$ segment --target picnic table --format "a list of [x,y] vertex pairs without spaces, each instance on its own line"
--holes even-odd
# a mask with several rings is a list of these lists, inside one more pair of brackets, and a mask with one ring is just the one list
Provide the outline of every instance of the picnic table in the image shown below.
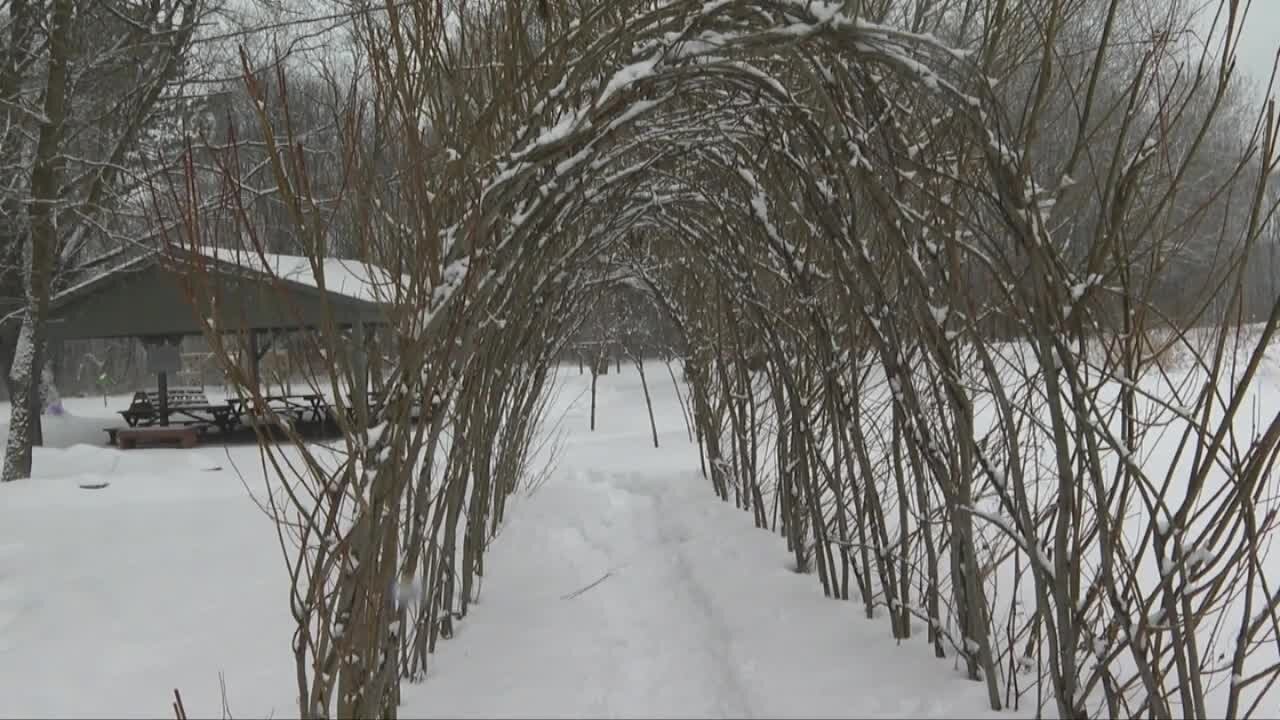
[[230,398],[227,402],[239,422],[245,416],[266,419],[285,418],[301,424],[319,424],[325,422],[329,414],[329,404],[323,395],[312,393],[298,394],[268,395],[262,396],[262,404],[258,405],[254,398]]
[[140,391],[135,394],[129,408],[118,412],[130,428],[162,426],[170,424],[185,425],[212,425],[225,432],[233,427],[238,420],[232,407],[226,404],[214,404],[209,401],[203,390],[186,388],[174,388],[167,391],[167,413],[161,413],[158,391]]
[[221,403],[210,403],[203,390],[169,389],[167,413],[160,413],[157,391],[141,391],[136,394],[129,408],[118,412],[130,428],[143,428],[173,424],[182,426],[215,427],[225,435],[244,423],[246,419],[276,421],[287,419],[301,424],[322,423],[328,417],[329,407],[323,395],[313,393],[272,395],[263,396],[260,406],[251,398],[230,398]]

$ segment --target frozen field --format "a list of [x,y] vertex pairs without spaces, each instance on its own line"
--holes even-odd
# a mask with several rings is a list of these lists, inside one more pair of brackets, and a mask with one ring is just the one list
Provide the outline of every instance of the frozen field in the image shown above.
[[[922,641],[897,648],[882,623],[862,620],[857,604],[824,600],[816,579],[792,573],[782,539],[751,527],[749,516],[719,502],[696,471],[698,462],[664,367],[651,370],[662,448],[653,449],[636,373],[600,378],[599,431],[588,433],[587,379],[566,368],[554,408],[560,452],[547,483],[515,500],[511,519],[492,548],[480,600],[454,639],[443,643],[426,682],[406,690],[404,716],[972,716],[985,708],[982,687],[962,680],[950,661],[935,661]],[[69,416],[48,421],[49,448],[37,449],[36,477],[0,489],[0,716],[166,716],[176,687],[193,717],[222,714],[221,676],[232,716],[295,716],[285,575],[271,525],[252,498],[264,485],[257,450],[252,445],[120,452],[103,446],[112,411],[128,404],[121,396],[104,409],[101,398],[67,400]]]

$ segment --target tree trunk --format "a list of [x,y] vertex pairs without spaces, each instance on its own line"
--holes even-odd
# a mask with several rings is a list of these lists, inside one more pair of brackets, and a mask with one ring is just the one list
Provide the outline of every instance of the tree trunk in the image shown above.
[[32,390],[29,394],[30,410],[30,442],[33,447],[44,446],[42,419],[43,412],[46,406],[44,390],[43,373],[47,352],[47,346],[38,352],[35,367],[36,377],[31,380]]
[[[12,400],[14,389],[10,376],[16,349],[21,323],[11,322],[9,323],[0,323],[0,378],[4,383],[5,399]],[[5,292],[1,288],[0,293]]]
[[598,364],[593,361],[591,380],[591,394],[590,417],[590,431],[594,432],[596,424],[596,407],[598,371]]
[[4,463],[0,481],[6,482],[30,477],[32,469],[32,451],[35,439],[34,428],[38,423],[38,414],[33,416],[33,396],[38,396],[38,374],[35,370],[38,365],[38,321],[31,318],[34,313],[28,312],[22,326],[10,375],[10,385],[12,389],[10,421]]
[[[22,84],[19,69],[27,64],[32,36],[32,9],[26,0],[12,0],[9,5],[8,47],[0,67],[0,96],[5,104],[4,133],[0,140],[0,161],[15,166],[21,162],[21,122],[14,109],[19,106],[19,97]],[[0,202],[0,297],[16,298],[25,295],[25,276],[18,268],[22,267],[26,248],[26,231],[22,222],[23,208],[17,194],[7,195]],[[22,321],[19,314],[0,316],[0,373],[8,399],[13,400],[15,391],[10,376]]]
[[655,448],[659,448],[659,442],[654,413],[643,364],[644,361],[642,352],[632,356],[637,368],[641,382],[643,392],[651,428],[653,443]]
[[45,350],[47,318],[50,298],[50,284],[57,247],[56,208],[59,193],[60,157],[59,148],[66,111],[68,76],[69,37],[73,10],[73,0],[58,0],[53,2],[48,45],[49,58],[44,103],[45,121],[40,127],[31,180],[31,198],[28,210],[30,225],[29,245],[25,256],[27,304],[13,365],[10,374],[14,389],[6,457],[0,482],[30,477],[32,446],[40,437],[39,391]]

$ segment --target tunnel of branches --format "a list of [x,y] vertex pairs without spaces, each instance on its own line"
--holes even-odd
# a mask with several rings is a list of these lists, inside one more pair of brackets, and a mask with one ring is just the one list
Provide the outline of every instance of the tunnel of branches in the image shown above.
[[[508,497],[528,476],[555,364],[589,310],[618,285],[638,294],[672,328],[704,474],[716,493],[782,537],[796,564],[832,598],[858,600],[895,637],[927,643],[986,685],[993,708],[1029,702],[1038,687],[1063,716],[1149,712],[1159,718],[1204,701],[1185,665],[1203,651],[1193,640],[1151,642],[1139,609],[1170,603],[1189,617],[1253,586],[1248,561],[1193,593],[1142,576],[1140,566],[1176,552],[1160,530],[1141,542],[1121,542],[1109,520],[1126,512],[1167,514],[1174,526],[1223,537],[1222,563],[1241,555],[1261,530],[1222,530],[1250,515],[1255,486],[1177,502],[1159,496],[1160,477],[1125,459],[1143,443],[1137,416],[1152,409],[1134,383],[1104,404],[1098,388],[1145,371],[1156,352],[1132,332],[1145,314],[1146,250],[1104,233],[1083,249],[1054,242],[1046,227],[1057,192],[1029,182],[1018,134],[983,71],[981,54],[954,53],[935,39],[856,19],[842,6],[767,0],[710,0],[626,12],[605,3],[547,45],[501,131],[490,124],[497,157],[471,158],[406,131],[394,192],[373,198],[372,165],[349,159],[358,232],[369,260],[409,279],[387,290],[395,345],[383,370],[393,399],[379,415],[358,411],[344,426],[345,447],[330,453],[297,441],[302,463],[278,446],[263,445],[274,469],[304,480],[277,501],[293,585],[300,711],[312,716],[394,714],[402,678],[421,678],[431,650],[467,612]],[[413,127],[426,90],[397,72],[399,40],[390,36],[371,71],[382,74],[379,127]],[[321,255],[323,232],[311,227],[302,183],[281,182],[286,199]],[[1239,453],[1240,472],[1256,481],[1275,449],[1270,435]],[[1128,184],[1150,181],[1141,149],[1118,163],[1118,199]],[[336,330],[317,340],[333,359],[329,381],[353,370],[339,361],[345,336]],[[1147,216],[1115,200],[1113,219],[1138,224]],[[428,422],[407,422],[416,399],[429,405]],[[202,241],[191,222],[184,242]],[[414,162],[442,169],[428,178]]]

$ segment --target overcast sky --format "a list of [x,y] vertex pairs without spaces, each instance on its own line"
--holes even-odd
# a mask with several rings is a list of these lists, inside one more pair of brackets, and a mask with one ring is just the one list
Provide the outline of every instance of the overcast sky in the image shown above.
[[1252,75],[1259,86],[1260,94],[1265,88],[1280,40],[1280,0],[1253,0],[1248,16],[1242,29],[1237,57],[1241,67]]

